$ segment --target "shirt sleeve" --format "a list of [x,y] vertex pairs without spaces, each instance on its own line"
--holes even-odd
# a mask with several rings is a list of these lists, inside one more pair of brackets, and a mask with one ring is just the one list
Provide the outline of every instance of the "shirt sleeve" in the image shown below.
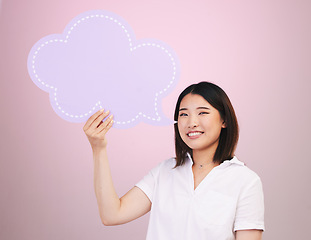
[[256,178],[247,185],[242,191],[238,202],[235,221],[234,226],[234,231],[241,230],[246,230],[253,229],[264,230],[264,199],[262,185],[260,178],[257,175]]
[[146,175],[143,178],[143,179],[138,182],[135,186],[141,189],[147,196],[150,200],[152,203],[153,199],[153,196],[154,190],[156,186],[159,173],[161,165],[161,163],[154,168]]

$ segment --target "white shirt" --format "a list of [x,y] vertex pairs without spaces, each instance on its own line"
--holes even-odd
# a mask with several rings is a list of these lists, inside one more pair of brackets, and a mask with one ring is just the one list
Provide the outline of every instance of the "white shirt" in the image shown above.
[[261,181],[257,174],[247,167],[235,157],[231,160],[227,160],[212,170],[194,190],[194,182],[192,168],[193,163],[189,156],[184,165],[174,168],[176,161],[174,158],[166,160],[150,171],[136,186],[140,188],[148,197],[152,203],[150,218],[147,236],[147,240],[199,240],[203,239],[210,240],[234,240],[234,231],[238,230],[253,229],[259,229],[264,230],[264,204],[262,186]]

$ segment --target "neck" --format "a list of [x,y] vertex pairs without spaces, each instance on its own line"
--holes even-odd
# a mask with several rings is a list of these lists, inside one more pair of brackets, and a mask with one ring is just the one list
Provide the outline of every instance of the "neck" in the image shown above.
[[213,161],[213,156],[215,155],[209,154],[205,154],[207,153],[197,151],[193,151],[193,159],[194,165],[204,165],[211,164]]
[[192,155],[193,153],[193,159],[194,165],[208,165],[206,164],[212,165],[213,160],[218,144],[215,144],[215,145],[203,150],[193,150]]

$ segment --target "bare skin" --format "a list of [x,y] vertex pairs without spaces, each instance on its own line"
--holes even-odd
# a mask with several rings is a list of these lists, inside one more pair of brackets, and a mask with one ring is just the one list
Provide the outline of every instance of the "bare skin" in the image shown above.
[[235,237],[236,235],[236,240],[262,240],[262,230],[258,230],[254,229],[255,230],[242,230],[236,231]]
[[93,151],[94,169],[94,186],[101,220],[104,225],[116,225],[125,223],[133,220],[149,212],[151,207],[151,203],[149,199],[139,188],[135,187],[125,194],[123,197],[119,198],[113,185],[108,159],[107,154],[107,143],[106,134],[113,125],[113,116],[108,117],[109,113],[110,112],[98,111],[87,121],[83,129],[91,145]]
[[[138,218],[151,210],[151,203],[148,197],[144,193],[143,191],[136,187],[134,187],[123,196],[124,197],[119,198],[115,190],[112,179],[107,154],[107,144],[106,133],[109,131],[113,124],[113,116],[109,116],[109,111],[105,112],[102,109],[90,117],[83,127],[83,129],[91,145],[93,153],[94,171],[94,187],[101,220],[103,224],[109,226],[123,224]],[[262,231],[256,230],[244,230],[236,232],[236,240],[261,240]],[[203,175],[194,170],[194,178],[197,179],[195,186],[199,184],[207,173]]]

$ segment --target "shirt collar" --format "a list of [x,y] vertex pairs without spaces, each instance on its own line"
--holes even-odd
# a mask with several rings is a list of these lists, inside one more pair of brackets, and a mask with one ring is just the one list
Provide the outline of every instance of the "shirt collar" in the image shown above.
[[235,164],[242,166],[244,166],[244,163],[238,160],[239,159],[235,156],[230,160],[225,160],[223,163],[218,166],[221,167],[225,167],[230,165]]
[[[243,166],[246,165],[243,162],[239,161],[237,157],[235,156],[230,160],[226,160],[217,167],[222,168],[223,168],[233,164],[235,164]],[[192,166],[193,164],[192,158],[190,154],[188,153],[187,152],[187,157],[186,162],[185,160],[186,165]]]

